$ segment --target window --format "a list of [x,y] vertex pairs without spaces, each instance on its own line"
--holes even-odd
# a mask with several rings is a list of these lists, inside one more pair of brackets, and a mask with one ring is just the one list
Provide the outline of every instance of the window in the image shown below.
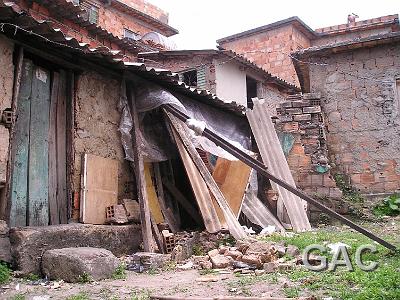
[[247,92],[246,90],[247,96],[247,107],[251,109],[253,108],[253,103],[252,98],[256,98],[258,96],[257,93],[257,84],[258,84],[256,80],[250,77],[246,76],[246,86]]
[[184,82],[187,85],[192,87],[196,87],[200,89],[207,89],[206,70],[206,66],[202,66],[197,69],[196,69],[185,71],[179,74],[180,78],[180,80]]
[[[99,13],[99,7],[90,1],[83,1],[85,2],[81,3],[81,7],[87,12],[88,16],[88,21],[92,24],[96,24],[98,23]],[[79,0],[78,2],[80,2]]]
[[130,40],[136,41],[140,39],[140,35],[130,30],[125,28],[124,31],[124,38],[128,38]]
[[187,85],[193,87],[197,87],[197,70],[192,70],[184,72],[181,75],[181,80]]

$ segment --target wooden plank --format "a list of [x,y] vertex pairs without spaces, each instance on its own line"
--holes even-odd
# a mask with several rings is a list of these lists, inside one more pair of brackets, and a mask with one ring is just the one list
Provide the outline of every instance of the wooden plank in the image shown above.
[[160,207],[165,219],[169,226],[170,230],[174,233],[176,233],[179,229],[172,211],[168,206],[165,201],[165,197],[164,192],[161,175],[159,163],[155,163],[153,164],[154,174],[156,184],[158,199]]
[[106,220],[106,207],[118,204],[118,161],[113,159],[104,158],[90,154],[85,153],[83,160],[83,168],[82,175],[83,177],[81,195],[81,222],[89,224],[105,224]]
[[190,216],[197,224],[201,224],[203,223],[201,218],[197,211],[181,192],[176,188],[173,184],[166,180],[163,180],[163,185],[172,195],[176,201],[178,201],[185,210]]
[[46,226],[49,224],[48,199],[48,178],[49,174],[48,163],[48,145],[49,123],[50,101],[50,71],[36,66],[33,70],[31,108],[30,135],[29,149],[28,186],[28,193],[29,197],[28,202],[28,226]]
[[[273,175],[295,187],[295,183],[283,152],[280,143],[270,116],[266,108],[258,101],[254,101],[254,105],[253,110],[247,110],[247,117],[256,141],[263,161]],[[307,217],[306,210],[306,203],[300,198],[274,182],[271,182],[273,189],[277,191],[280,196],[278,200],[278,218],[285,223],[285,207],[294,230],[299,231],[310,230],[311,226]]]
[[213,233],[220,231],[222,228],[217,214],[215,208],[212,204],[212,199],[209,192],[207,185],[204,180],[201,174],[192,160],[187,150],[178,136],[178,132],[173,132],[177,146],[187,174],[193,190],[199,209],[203,219],[205,227],[208,232]]
[[71,203],[75,203],[76,198],[79,205],[79,200],[75,195],[80,193],[75,190],[73,177],[74,177],[75,158],[74,137],[75,130],[74,126],[75,122],[75,76],[73,70],[68,72],[67,86],[68,92],[67,96],[66,119],[66,128],[67,167],[67,200],[68,218],[73,218],[73,215],[79,219],[79,206]]
[[215,198],[218,204],[223,211],[230,232],[235,239],[243,239],[248,238],[246,234],[236,218],[233,213],[227,202],[201,158],[194,146],[191,142],[189,135],[186,128],[174,116],[164,110],[169,120],[172,125],[173,131],[178,147],[182,147],[183,146],[193,161],[192,162],[196,167],[206,183],[211,192]]
[[12,146],[13,152],[13,166],[12,170],[11,197],[10,227],[23,226],[27,226],[27,208],[28,196],[27,192],[28,186],[28,167],[29,145],[30,104],[31,100],[33,68],[33,63],[28,60],[24,60],[23,64],[20,90],[18,97],[17,116],[15,124],[15,133]]
[[[0,202],[0,219],[7,220],[9,219],[10,215],[7,213],[8,199],[11,199],[10,194],[11,194],[12,176],[14,163],[15,149],[13,149],[13,144],[15,133],[15,119],[10,130],[10,145],[8,150],[8,154],[9,160],[7,165],[6,176],[6,180],[5,187],[3,192],[3,196],[0,195],[0,199],[3,199]],[[17,111],[19,95],[20,91],[24,58],[24,48],[16,46],[16,50],[18,53],[15,64],[16,66],[14,74],[14,79],[13,92],[11,104],[11,109],[14,114],[17,115]]]
[[[134,94],[134,90],[130,89],[130,94],[128,98],[130,103],[133,125],[132,133],[134,160],[133,166],[137,187],[138,198],[140,207],[140,213],[142,234],[144,250],[146,252],[153,252],[154,250],[152,244],[152,233],[151,218],[147,193],[145,184],[144,169],[144,165],[143,156],[140,147],[141,142],[140,133],[139,121]],[[126,88],[125,81],[123,81],[121,87],[122,85],[122,93],[126,93]]]
[[[218,158],[214,171],[212,175],[215,181],[218,185],[221,191],[229,205],[232,210],[233,214],[238,218],[239,216],[246,188],[247,187],[251,171],[251,168],[242,162],[240,161],[230,161],[226,159],[222,158]],[[219,218],[223,226],[227,224],[223,214],[222,210],[218,207],[217,212]]]
[[50,225],[55,225],[60,224],[60,220],[59,215],[57,201],[57,135],[56,123],[57,119],[57,107],[59,87],[59,73],[54,72],[52,85],[50,105],[49,130],[49,192],[49,221]]
[[152,217],[156,223],[157,224],[163,223],[164,222],[164,218],[162,214],[160,206],[155,188],[152,178],[151,174],[151,170],[152,164],[150,163],[145,162],[144,165],[145,174],[146,190],[148,195],[149,205],[150,210]]
[[152,230],[153,236],[157,245],[158,249],[160,253],[166,253],[166,251],[163,238],[161,234],[153,217],[151,217]]
[[66,165],[67,161],[66,128],[66,112],[67,90],[67,77],[65,71],[60,71],[59,84],[59,88],[57,106],[56,140],[57,150],[57,204],[60,224],[68,224],[68,210],[67,187],[67,169]]

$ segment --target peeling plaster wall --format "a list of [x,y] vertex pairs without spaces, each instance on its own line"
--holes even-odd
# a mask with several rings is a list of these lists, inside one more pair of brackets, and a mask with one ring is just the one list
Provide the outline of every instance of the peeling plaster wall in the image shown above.
[[[1,68],[0,77],[0,111],[11,107],[13,85],[14,75],[13,54],[14,48],[14,44],[6,38],[0,35],[0,64]],[[5,182],[6,178],[6,171],[8,158],[9,138],[9,130],[0,124],[0,183]]]
[[118,105],[120,94],[120,82],[102,76],[93,72],[87,72],[79,76],[76,92],[75,123],[75,137],[74,141],[75,153],[74,180],[75,191],[79,191],[81,171],[81,160],[83,153],[88,153],[107,158],[115,159],[119,161],[119,188],[118,199],[133,199],[134,191],[134,178],[128,162],[124,158],[124,152],[122,146],[118,129],[120,120],[120,114],[118,111]]
[[349,52],[333,54],[324,58],[313,58],[317,62],[325,62],[329,65],[325,67],[310,65],[311,92],[321,92],[322,107],[326,117],[328,131],[327,140],[331,160],[335,165],[336,172],[348,175],[351,184],[363,193],[374,193],[393,192],[400,189],[400,118],[399,97],[396,92],[396,79],[400,78],[400,45],[391,44],[367,49],[360,49]]

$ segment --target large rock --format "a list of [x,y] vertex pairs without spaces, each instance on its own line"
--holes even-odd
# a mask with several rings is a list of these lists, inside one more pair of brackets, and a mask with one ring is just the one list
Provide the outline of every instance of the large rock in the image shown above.
[[69,224],[65,225],[61,225],[41,227],[10,228],[10,238],[12,249],[12,254],[15,267],[21,275],[36,274],[41,275],[41,270],[40,266],[42,254],[47,250],[75,247],[84,247],[103,248],[108,250],[118,257],[131,254],[138,250],[141,239],[141,231],[139,225],[114,226],[102,225],[74,224]]
[[163,254],[146,252],[136,252],[132,257],[131,262],[128,268],[133,270],[136,268],[133,266],[137,266],[137,269],[139,270],[140,265],[142,267],[144,271],[151,269],[161,269],[165,267],[171,260],[171,255],[167,254]]
[[9,230],[8,226],[6,222],[7,221],[1,220],[0,221],[0,237],[3,236],[8,236]]
[[213,268],[217,269],[221,269],[229,267],[233,263],[233,259],[227,256],[224,256],[219,254],[210,257]]
[[0,261],[5,261],[3,262],[11,263],[12,259],[11,254],[11,248],[10,241],[8,237],[0,237]]
[[44,253],[42,260],[42,268],[43,274],[47,276],[50,280],[63,280],[67,282],[81,282],[83,279],[98,280],[110,278],[118,267],[120,262],[111,252],[105,249],[85,247],[80,248],[69,248],[49,250]]

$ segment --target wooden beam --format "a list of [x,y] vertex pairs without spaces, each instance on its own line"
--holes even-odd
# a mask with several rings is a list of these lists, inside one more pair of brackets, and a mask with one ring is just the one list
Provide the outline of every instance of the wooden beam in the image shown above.
[[164,109],[164,113],[165,113],[172,126],[173,130],[178,135],[181,142],[182,142],[207,185],[211,192],[214,196],[218,204],[222,210],[230,232],[235,239],[244,239],[248,237],[236,218],[232,210],[227,202],[218,186],[210,173],[207,168],[191,141],[186,128],[180,122],[176,117],[169,113]]
[[[135,97],[133,89],[130,89],[129,97],[128,98],[130,103],[133,125],[132,135],[133,143],[134,163],[132,163],[135,174],[140,210],[141,225],[144,248],[144,252],[153,252],[154,250],[151,242],[152,240],[152,231],[151,218],[146,187],[146,183],[145,179],[143,155],[140,148],[141,142],[138,114]],[[125,80],[123,80],[122,87],[123,91],[120,92],[126,93],[126,87]]]
[[151,220],[152,232],[156,243],[158,247],[160,253],[166,253],[166,250],[164,245],[164,241],[162,236],[155,221],[153,217],[151,215]]
[[[66,188],[67,214],[68,220],[73,219],[73,215],[72,211],[73,205],[77,210],[79,207],[75,200],[79,201],[79,197],[75,196],[77,192],[74,188],[74,183],[73,176],[74,178],[75,156],[75,149],[74,145],[75,137],[74,138],[75,130],[75,80],[75,76],[74,71],[70,70],[67,75],[67,95],[66,118],[66,170],[67,174],[66,183]],[[75,214],[79,219],[79,213]]]

